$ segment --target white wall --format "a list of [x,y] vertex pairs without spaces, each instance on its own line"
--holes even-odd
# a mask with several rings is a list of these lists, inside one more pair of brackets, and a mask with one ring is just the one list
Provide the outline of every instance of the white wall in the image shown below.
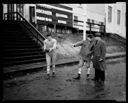
[[[125,17],[126,9],[126,4],[124,3],[119,2],[121,3],[111,4],[107,4],[105,5],[106,19],[106,32],[110,33],[114,33],[118,34],[123,37],[126,37],[126,27],[125,23],[126,15]],[[108,6],[111,6],[112,8],[112,21],[110,24],[108,21]],[[121,17],[120,24],[121,25],[117,24],[117,10],[120,10],[121,12]]]
[[7,4],[3,4],[3,20],[4,18],[4,13],[7,13]]
[[[114,19],[113,21],[114,17],[114,4],[106,4],[105,7],[105,12],[106,16],[105,14],[106,24],[106,32],[110,33],[114,33],[114,27],[113,29],[114,23]],[[112,22],[108,22],[108,6],[111,6],[112,8]]]
[[88,19],[92,19],[98,22],[104,22],[105,16],[105,4],[87,4],[87,17]]
[[[78,20],[84,21],[85,17],[87,21],[87,19],[98,21],[96,22],[104,22],[105,16],[105,4],[82,4],[80,5],[84,8],[79,8],[79,5],[74,4],[73,6],[73,4],[71,5],[73,8],[73,18],[74,20],[74,15],[78,16]],[[74,27],[76,27],[80,29],[83,29],[83,27],[77,26],[74,25]],[[78,25],[80,24],[81,26],[82,23],[78,23]],[[89,28],[86,29],[89,30]]]
[[104,20],[105,16],[97,13],[92,13],[94,12],[87,11],[87,18],[92,20],[92,19],[99,22],[104,22]]
[[[77,16],[79,21],[83,21],[83,23],[82,22],[78,22],[78,25],[82,25],[82,26],[76,26],[76,25],[73,25],[73,27],[83,30],[84,27],[84,22],[86,21],[86,14],[87,12],[86,12],[86,5],[81,5],[81,8],[79,4],[71,4],[72,8],[73,8],[73,24],[74,24],[74,16]],[[83,26],[83,27],[82,27]]]
[[90,13],[95,13],[100,15],[104,15],[105,13],[105,4],[87,4],[87,11],[92,12]]

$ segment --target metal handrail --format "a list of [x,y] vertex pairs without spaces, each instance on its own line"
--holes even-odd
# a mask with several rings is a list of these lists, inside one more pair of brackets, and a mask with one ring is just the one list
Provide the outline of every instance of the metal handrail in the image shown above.
[[[43,45],[42,39],[43,41],[45,38],[45,36],[40,33],[36,28],[23,17],[20,13],[16,12],[13,12],[9,13],[4,13],[4,20],[6,20],[6,19],[10,14],[12,18],[10,19],[12,20],[21,21],[25,21],[25,23],[29,25],[29,27],[33,28],[31,29],[35,31],[37,35],[34,34],[31,30],[27,27],[28,28],[30,32],[32,32],[33,36],[37,39],[37,43],[38,41]],[[38,38],[40,35],[41,40]],[[8,20],[8,19],[7,18],[7,20]],[[24,25],[25,25],[25,24],[24,23]],[[26,24],[26,26],[27,26],[27,25]]]

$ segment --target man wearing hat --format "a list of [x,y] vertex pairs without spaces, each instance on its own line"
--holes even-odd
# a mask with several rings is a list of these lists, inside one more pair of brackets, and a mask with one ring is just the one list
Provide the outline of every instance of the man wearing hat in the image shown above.
[[105,78],[105,74],[106,64],[105,60],[106,50],[105,42],[101,39],[101,34],[100,33],[96,33],[95,36],[96,36],[94,41],[95,41],[94,47],[93,50],[93,59],[92,59],[94,70],[95,68],[95,79],[96,83],[99,82],[102,84],[104,84]]
[[53,37],[52,39],[51,33],[48,33],[47,35],[47,39],[44,40],[44,51],[46,54],[47,70],[47,75],[49,78],[50,74],[50,67],[52,64],[53,72],[52,70],[52,75],[55,76],[55,69],[56,55],[57,42]]

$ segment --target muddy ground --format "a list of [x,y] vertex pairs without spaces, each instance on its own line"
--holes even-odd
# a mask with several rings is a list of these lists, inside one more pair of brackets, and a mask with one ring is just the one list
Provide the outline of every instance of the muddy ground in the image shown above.
[[[99,87],[95,86],[94,81],[90,80],[86,80],[86,69],[85,67],[82,71],[82,78],[79,80],[75,80],[71,78],[75,76],[76,76],[77,70],[77,65],[73,65],[67,66],[67,65],[59,67],[56,68],[56,77],[52,77],[51,75],[50,79],[47,79],[46,74],[46,70],[44,70],[34,73],[26,75],[21,77],[17,77],[11,80],[8,80],[4,81],[3,86],[3,100],[109,100],[126,101],[126,63],[125,59],[124,59],[117,62],[114,62],[107,64],[106,77],[106,79],[104,87]],[[90,78],[93,78],[94,76],[94,69],[91,69],[91,74]]]

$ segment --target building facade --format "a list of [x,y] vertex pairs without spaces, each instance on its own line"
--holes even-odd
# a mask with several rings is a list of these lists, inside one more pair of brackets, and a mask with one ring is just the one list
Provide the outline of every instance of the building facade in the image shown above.
[[[98,25],[92,25],[92,31],[94,31],[99,32],[100,30],[100,26],[99,25],[105,25],[105,4],[87,4],[87,22],[98,24],[100,24]],[[88,27],[87,30],[89,29]]]
[[[118,3],[108,4],[3,4],[3,14],[9,12],[18,12],[22,14],[25,18],[25,19],[33,24],[35,24],[39,31],[45,31],[61,33],[72,33],[75,29],[75,32],[80,31],[82,34],[84,29],[86,27],[86,31],[89,31],[90,29],[90,25],[87,23],[85,26],[85,22],[87,22],[102,25],[100,24],[105,25],[105,29],[107,33],[115,33],[121,36],[125,37],[126,35],[126,3],[124,2],[116,2]],[[100,26],[96,25],[91,25],[91,30],[94,31],[99,32],[100,30]]]
[[110,33],[114,33],[126,38],[126,3],[124,2],[116,2],[118,3],[110,4],[106,4],[105,7],[105,11],[106,17],[105,15],[106,19],[105,17],[106,23],[106,32]]
[[38,27],[43,29],[41,30],[53,32],[64,33],[69,33],[69,29],[67,29],[73,26],[72,20],[73,22],[72,17],[72,8],[64,5],[58,4],[36,4],[36,23],[39,24],[37,25],[41,27]]

